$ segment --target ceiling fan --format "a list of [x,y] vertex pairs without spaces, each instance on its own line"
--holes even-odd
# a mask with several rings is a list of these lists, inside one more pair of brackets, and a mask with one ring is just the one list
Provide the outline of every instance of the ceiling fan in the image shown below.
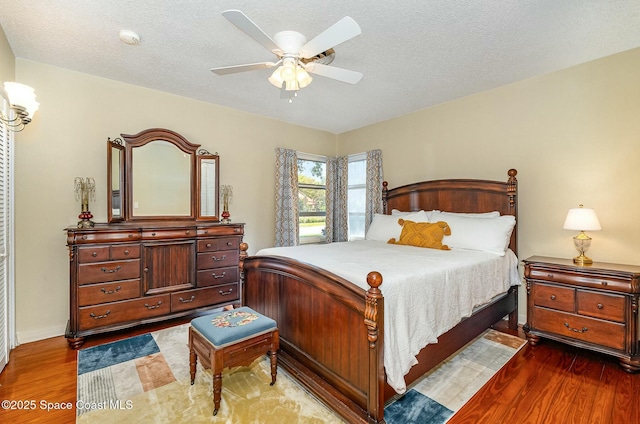
[[274,62],[263,62],[212,68],[212,72],[218,75],[224,75],[268,68],[277,67],[268,80],[275,86],[281,89],[281,98],[288,98],[291,103],[292,97],[297,95],[298,90],[307,86],[312,80],[311,73],[351,84],[357,84],[362,77],[362,73],[327,65],[333,61],[335,54],[334,47],[362,33],[358,24],[350,17],[346,16],[308,42],[303,34],[293,31],[283,31],[276,33],[272,39],[249,18],[239,10],[228,10],[222,13],[224,17],[260,44],[277,56],[278,60]]

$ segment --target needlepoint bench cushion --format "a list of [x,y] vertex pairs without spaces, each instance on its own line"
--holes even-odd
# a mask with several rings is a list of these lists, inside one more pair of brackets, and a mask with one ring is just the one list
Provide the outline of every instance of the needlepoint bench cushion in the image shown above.
[[190,322],[193,327],[216,347],[224,347],[236,343],[263,333],[271,331],[277,327],[276,321],[261,314],[246,306],[235,309],[212,314],[196,318]]

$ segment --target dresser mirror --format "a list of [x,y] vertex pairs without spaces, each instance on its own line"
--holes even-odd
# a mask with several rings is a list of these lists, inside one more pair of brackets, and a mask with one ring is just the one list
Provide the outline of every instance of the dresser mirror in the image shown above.
[[122,200],[124,193],[124,147],[121,139],[113,140],[108,139],[107,148],[107,184],[108,194],[107,198],[108,222],[112,223],[124,221],[124,214],[123,207],[124,203]]
[[170,130],[154,128],[132,135],[122,134],[122,139],[109,140],[108,161],[109,184],[108,191],[108,211],[110,223],[123,221],[180,220],[201,220],[218,221],[219,157],[202,149],[198,150],[200,145],[191,143],[180,135]]

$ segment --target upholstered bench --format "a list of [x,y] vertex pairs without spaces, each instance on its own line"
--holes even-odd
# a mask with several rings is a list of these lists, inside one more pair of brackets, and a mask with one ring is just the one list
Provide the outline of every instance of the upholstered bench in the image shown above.
[[248,307],[240,308],[224,311],[192,319],[189,331],[190,368],[191,385],[195,380],[197,360],[199,356],[203,368],[211,368],[213,376],[213,396],[214,406],[213,415],[216,415],[220,407],[222,383],[222,368],[227,368],[250,365],[253,361],[262,355],[269,354],[271,366],[271,385],[275,384],[277,371],[277,352],[279,348],[279,333],[276,322],[272,319],[260,314]]

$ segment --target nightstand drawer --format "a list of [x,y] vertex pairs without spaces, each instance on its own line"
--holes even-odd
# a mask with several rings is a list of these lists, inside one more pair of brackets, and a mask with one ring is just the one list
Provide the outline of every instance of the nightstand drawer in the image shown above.
[[627,292],[631,291],[631,285],[628,279],[609,277],[603,277],[595,275],[589,275],[585,272],[578,273],[569,271],[559,270],[535,269],[531,269],[529,273],[529,278],[539,280],[570,284],[596,288],[605,288],[618,291]]
[[555,334],[569,338],[581,340],[587,342],[620,350],[625,350],[625,325],[607,321],[600,320],[543,308],[535,307],[533,318],[532,326],[537,330]]
[[625,323],[625,296],[591,292],[578,289],[576,298],[577,308],[577,312],[582,315],[587,315],[593,317],[616,321],[621,323]]
[[575,289],[571,288],[544,284],[540,283],[536,283],[533,292],[533,298],[535,306],[540,306],[568,312],[575,312]]

